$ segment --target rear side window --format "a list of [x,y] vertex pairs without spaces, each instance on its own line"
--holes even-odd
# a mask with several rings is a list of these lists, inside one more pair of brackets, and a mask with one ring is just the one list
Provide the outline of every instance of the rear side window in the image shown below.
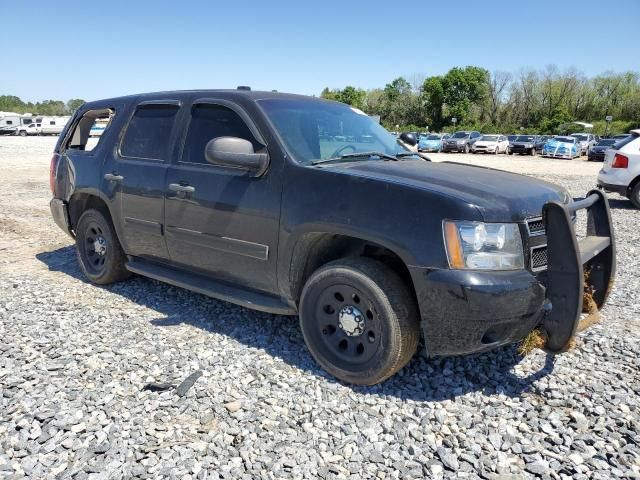
[[[72,150],[90,152],[94,150],[100,142],[103,134],[110,125],[115,115],[115,110],[108,108],[103,109],[90,110],[84,113],[78,123],[73,127],[73,131],[70,136],[67,144],[67,148]],[[100,131],[96,130],[96,125],[101,125]]]
[[250,141],[256,151],[264,147],[257,142],[246,124],[238,114],[227,107],[211,104],[197,104],[192,107],[189,126],[181,161],[189,163],[207,163],[204,154],[206,144],[214,138],[226,136],[237,137]]
[[178,105],[157,104],[139,105],[128,125],[121,145],[120,152],[122,156],[147,159],[166,160],[169,155],[170,137],[179,109]]

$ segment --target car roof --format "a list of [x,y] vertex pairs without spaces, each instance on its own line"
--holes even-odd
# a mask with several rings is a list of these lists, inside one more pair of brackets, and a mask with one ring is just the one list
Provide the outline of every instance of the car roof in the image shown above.
[[228,99],[233,98],[250,100],[277,99],[300,100],[319,102],[340,103],[312,96],[271,91],[257,91],[238,89],[197,89],[195,90],[179,90],[142,93],[96,100],[84,104],[90,108],[95,104],[131,102],[137,102],[149,100],[156,100],[168,97],[175,100],[195,96],[200,96],[204,97],[222,94]]

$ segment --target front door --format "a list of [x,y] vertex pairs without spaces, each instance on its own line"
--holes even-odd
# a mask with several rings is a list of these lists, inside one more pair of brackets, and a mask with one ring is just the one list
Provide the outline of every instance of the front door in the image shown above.
[[201,272],[218,279],[240,284],[255,289],[276,293],[276,259],[281,193],[280,169],[282,164],[271,159],[269,171],[259,178],[253,178],[243,170],[209,164],[204,157],[205,146],[213,138],[224,136],[239,137],[252,142],[256,151],[264,151],[266,147],[259,132],[241,108],[227,101],[203,99],[193,103],[190,110],[183,151],[178,159],[169,168],[166,183],[165,211],[166,239],[171,260],[175,263]]
[[114,193],[114,205],[119,209],[120,229],[120,239],[126,253],[130,255],[155,259],[169,259],[164,236],[164,189],[173,146],[180,103],[174,100],[146,101],[138,104],[126,127],[121,143],[106,162],[103,171],[103,180],[106,185],[105,191],[111,189]]

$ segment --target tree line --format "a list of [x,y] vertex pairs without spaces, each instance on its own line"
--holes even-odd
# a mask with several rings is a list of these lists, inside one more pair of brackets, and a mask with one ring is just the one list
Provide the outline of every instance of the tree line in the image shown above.
[[79,107],[86,102],[81,99],[71,99],[66,102],[58,100],[46,100],[34,103],[30,102],[25,102],[16,96],[6,95],[0,95],[0,111],[11,112],[22,114],[27,113],[31,113],[35,115],[52,116],[59,116],[70,115]]
[[[396,78],[382,88],[366,90],[351,86],[340,89],[323,89],[321,97],[346,103],[373,115],[380,115],[383,125],[391,130],[450,131],[457,129],[473,129],[488,133],[504,133],[519,132],[547,134],[571,133],[567,130],[580,131],[581,127],[571,124],[576,121],[592,123],[596,134],[625,132],[640,127],[640,74],[633,72],[616,73],[608,72],[589,78],[575,69],[560,70],[552,65],[540,70],[522,70],[517,73],[499,71],[491,72],[478,66],[454,67],[444,75],[425,77],[416,74],[410,81],[403,77]],[[614,118],[608,128],[605,119],[608,115]]]

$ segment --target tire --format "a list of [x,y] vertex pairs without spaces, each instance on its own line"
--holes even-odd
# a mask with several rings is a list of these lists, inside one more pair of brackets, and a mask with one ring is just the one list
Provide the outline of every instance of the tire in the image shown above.
[[81,215],[76,228],[76,250],[79,264],[85,276],[93,283],[103,285],[125,280],[131,276],[130,272],[125,269],[126,256],[119,242],[111,221],[101,211],[94,209],[88,209]]
[[633,205],[638,209],[640,209],[640,182],[639,182],[635,184],[635,186],[631,189],[630,193],[629,198]]
[[300,325],[306,344],[317,363],[330,374],[347,383],[361,385],[373,385],[386,380],[408,363],[417,350],[420,328],[418,309],[414,298],[401,278],[387,266],[375,260],[354,257],[341,259],[327,264],[312,274],[304,286],[300,302]]
[[23,130],[22,129],[19,133],[19,136],[24,137],[28,136],[27,135],[27,132]]
[[464,148],[464,153],[467,154],[469,153],[469,146],[467,143]]

